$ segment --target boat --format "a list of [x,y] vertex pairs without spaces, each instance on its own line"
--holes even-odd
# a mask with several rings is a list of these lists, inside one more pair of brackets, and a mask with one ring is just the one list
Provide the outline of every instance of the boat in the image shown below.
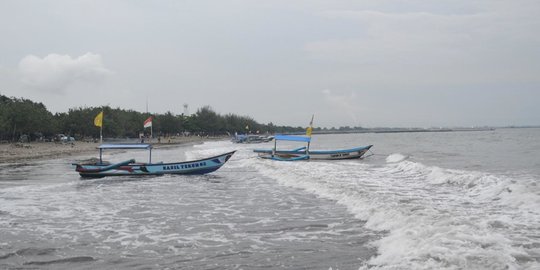
[[[253,151],[261,158],[283,161],[314,160],[331,160],[354,159],[362,158],[373,145],[362,146],[348,149],[332,150],[310,150],[309,147],[311,141],[311,137],[305,136],[281,135],[277,135],[273,138],[275,139],[274,148],[270,149],[254,149]],[[293,141],[306,142],[307,146],[302,147],[290,150],[277,150],[277,140],[287,141]]]
[[[152,148],[152,144],[103,144],[98,147],[99,151],[99,161],[88,163],[74,163],[75,171],[79,173],[82,178],[98,178],[108,176],[134,176],[153,175],[176,174],[182,174],[197,175],[210,173],[217,170],[227,162],[236,151],[229,152],[219,155],[201,159],[188,161],[169,163],[158,162],[153,164],[151,158]],[[148,163],[140,163],[132,159],[112,164],[102,159],[103,153],[105,149],[129,149],[127,150],[140,149],[149,150],[149,158]]]
[[250,144],[268,142],[272,141],[275,138],[272,136],[252,135],[239,134],[235,134],[235,136],[231,140],[235,143],[243,143]]

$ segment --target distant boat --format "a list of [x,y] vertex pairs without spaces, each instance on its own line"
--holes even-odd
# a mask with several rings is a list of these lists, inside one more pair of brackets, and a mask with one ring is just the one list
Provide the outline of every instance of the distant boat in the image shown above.
[[[364,146],[347,149],[333,150],[310,150],[309,145],[312,137],[302,136],[281,135],[277,135],[273,138],[275,139],[274,148],[270,149],[258,149],[252,150],[262,158],[283,161],[293,161],[313,159],[316,160],[331,160],[354,159],[362,158],[373,145]],[[277,143],[279,140],[288,141],[296,141],[309,143],[306,146],[290,150],[277,150]]]
[[273,140],[274,138],[273,136],[253,135],[235,134],[235,136],[231,140],[235,143],[258,143],[269,142]]
[[[86,164],[72,164],[76,166],[75,171],[79,173],[81,177],[96,178],[108,176],[132,176],[153,175],[176,174],[206,174],[217,170],[227,162],[231,158],[235,151],[230,152],[219,155],[197,160],[169,163],[160,162],[156,163],[151,163],[151,154],[152,144],[103,144],[98,147],[100,151],[100,157],[98,162]],[[102,160],[102,153],[104,149],[142,149],[149,150],[149,163],[138,163],[133,159],[113,164]]]

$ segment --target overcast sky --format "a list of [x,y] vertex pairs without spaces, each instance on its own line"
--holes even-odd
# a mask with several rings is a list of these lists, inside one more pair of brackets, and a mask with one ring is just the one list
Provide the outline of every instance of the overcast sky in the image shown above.
[[221,114],[231,113],[250,116],[259,122],[283,125],[306,126],[314,113],[314,126],[387,126],[408,127],[506,125],[540,125],[540,0],[518,0],[386,1],[382,0],[362,1],[273,0],[269,1],[127,1],[35,1],[1,0],[0,5],[0,94],[25,98],[44,103],[51,112],[64,112],[73,107],[103,105],[145,111],[147,98],[150,112],[181,114],[186,102],[191,113],[206,104]]

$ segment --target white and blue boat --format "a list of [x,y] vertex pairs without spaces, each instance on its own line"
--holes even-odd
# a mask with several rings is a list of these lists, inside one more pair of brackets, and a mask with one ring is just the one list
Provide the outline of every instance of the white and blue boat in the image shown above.
[[[219,155],[197,160],[169,163],[157,162],[159,163],[152,163],[151,156],[152,144],[103,144],[98,147],[100,151],[99,161],[91,163],[72,164],[76,166],[75,170],[79,173],[81,177],[90,178],[98,178],[108,176],[132,176],[153,175],[176,174],[206,174],[215,171],[225,164],[233,155],[235,151],[230,152]],[[103,149],[142,149],[149,150],[149,159],[148,163],[140,163],[132,159],[117,163],[112,164],[102,159]]]
[[[353,159],[357,159],[362,158],[373,145],[364,146],[346,149],[334,150],[310,150],[309,148],[311,140],[311,137],[307,136],[277,135],[274,138],[274,148],[270,149],[254,149],[253,151],[258,154],[258,156],[262,158],[283,161],[293,161],[313,159],[318,160],[330,160]],[[286,141],[291,141],[306,142],[307,146],[302,147],[290,150],[277,150],[277,143],[279,140]]]
[[242,134],[234,134],[236,135],[232,138],[232,142],[236,143],[240,143],[251,144],[258,143],[269,142],[273,140],[273,136],[254,135],[252,134],[248,135]]

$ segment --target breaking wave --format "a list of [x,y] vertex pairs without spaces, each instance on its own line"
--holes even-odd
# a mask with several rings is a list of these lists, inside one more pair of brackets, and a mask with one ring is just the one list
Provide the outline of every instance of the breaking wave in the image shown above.
[[386,158],[386,162],[391,163],[395,163],[400,162],[408,158],[407,157],[401,154],[397,153],[396,154],[392,154],[390,155]]
[[540,239],[534,234],[540,230],[540,190],[533,176],[504,176],[472,171],[455,170],[426,165],[409,160],[403,154],[391,154],[386,159],[387,165],[375,166],[360,162],[324,162],[278,163],[267,161],[252,163],[263,175],[273,178],[283,185],[301,189],[344,205],[358,218],[366,221],[366,228],[381,232],[381,238],[371,243],[379,253],[363,265],[361,269],[431,269],[435,268],[456,269],[537,269],[540,265]]

